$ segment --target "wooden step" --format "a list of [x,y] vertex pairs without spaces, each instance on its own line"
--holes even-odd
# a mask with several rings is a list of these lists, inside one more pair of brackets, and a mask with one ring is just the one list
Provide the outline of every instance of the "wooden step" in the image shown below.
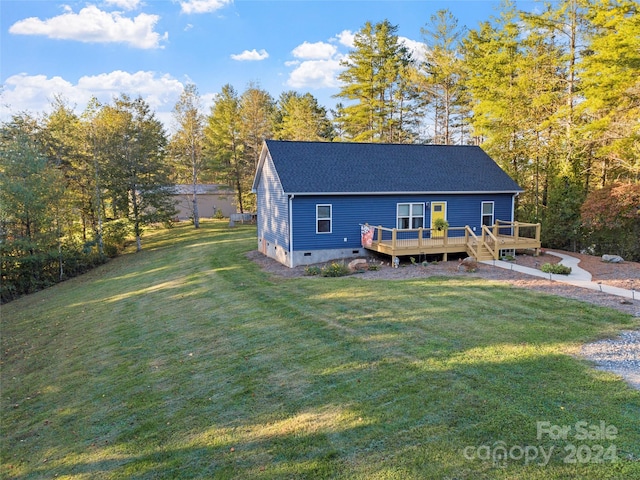
[[[474,245],[475,250],[476,248],[477,254],[475,257],[477,261],[492,260],[493,258],[492,254],[484,244],[479,244],[481,245]],[[467,249],[469,255],[473,255],[470,248]]]

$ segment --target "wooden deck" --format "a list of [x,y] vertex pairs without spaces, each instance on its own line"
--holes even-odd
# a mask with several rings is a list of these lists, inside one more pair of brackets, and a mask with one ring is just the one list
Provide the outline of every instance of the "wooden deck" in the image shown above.
[[442,231],[435,231],[429,228],[422,228],[409,230],[397,229],[391,229],[380,226],[363,225],[363,230],[369,229],[370,244],[363,233],[363,246],[368,249],[394,257],[401,256],[436,254],[442,254],[446,261],[448,253],[465,253],[479,260],[498,259],[502,250],[533,249],[537,254],[541,246],[540,241],[540,224],[498,221],[492,227],[484,226],[481,232],[475,233],[469,226],[461,227],[451,227]]

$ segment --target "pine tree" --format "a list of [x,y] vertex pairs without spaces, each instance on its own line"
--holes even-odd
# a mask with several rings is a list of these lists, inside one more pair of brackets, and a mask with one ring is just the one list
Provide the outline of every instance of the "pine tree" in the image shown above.
[[222,182],[235,188],[237,205],[240,212],[244,213],[244,183],[245,172],[252,166],[245,153],[245,147],[242,137],[242,128],[240,110],[240,100],[235,89],[228,83],[216,97],[215,102],[208,117],[204,132],[205,136],[205,147],[212,170],[216,172]]
[[640,117],[640,50],[638,46],[640,39],[640,3],[630,0],[598,0],[589,11],[589,18],[592,26],[589,46],[579,64],[582,79],[581,86],[584,100],[579,106],[579,110],[587,119],[580,132],[588,142],[588,146],[599,160],[596,173],[599,178],[599,185],[603,186],[612,181],[624,179],[633,182],[640,182],[640,129],[637,122]]
[[355,48],[341,64],[347,68],[337,77],[345,84],[336,96],[352,103],[341,107],[339,115],[342,129],[349,138],[355,141],[408,143],[414,141],[416,137],[415,133],[419,112],[416,106],[416,94],[414,86],[409,80],[413,67],[411,56],[406,46],[398,39],[396,27],[386,20],[373,26],[369,21],[356,35],[354,42]]
[[[455,127],[461,126],[467,121],[465,117],[467,101],[463,79],[464,75],[461,47],[464,30],[458,27],[458,20],[447,10],[439,10],[436,14],[431,16],[430,24],[423,27],[421,31],[425,40],[425,52],[426,60],[419,70],[418,80],[420,84],[420,89],[425,97],[425,102],[431,105],[430,111],[433,119],[433,130],[432,143],[449,145],[455,143],[454,136]],[[466,137],[460,134],[459,143],[465,143]]]
[[335,135],[332,125],[328,118],[326,109],[320,106],[316,98],[309,93],[302,95],[294,91],[282,92],[278,101],[275,128],[275,138],[282,140],[307,141],[331,141]]
[[[523,129],[527,129],[528,118],[526,112],[529,99],[518,84],[522,70],[524,58],[520,42],[520,28],[515,7],[511,4],[506,4],[499,17],[490,22],[483,23],[479,29],[470,31],[464,42],[466,74],[466,85],[472,100],[472,124],[474,135],[478,137],[483,147],[514,180],[523,186],[527,184],[531,169],[527,140],[522,134]],[[521,198],[519,197],[516,206],[519,213]]]

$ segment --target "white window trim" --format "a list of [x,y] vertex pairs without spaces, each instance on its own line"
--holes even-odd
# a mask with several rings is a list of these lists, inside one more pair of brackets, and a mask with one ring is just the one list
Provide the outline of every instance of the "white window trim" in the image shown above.
[[[424,228],[426,207],[424,202],[398,202],[396,210],[396,229],[403,229],[399,225],[400,216],[399,213],[399,209],[400,205],[409,205],[409,226],[413,225],[413,218],[421,218],[418,216],[413,216],[412,212],[413,210],[413,205],[422,205],[422,209],[423,213],[421,219],[422,217],[422,224]],[[413,229],[411,226],[409,230]],[[406,216],[401,218],[407,218]]]
[[[333,211],[332,204],[316,204],[316,234],[328,234],[332,233],[332,229],[333,225],[332,217]],[[325,232],[322,232],[318,231],[318,224],[319,220],[329,220],[329,227],[330,225],[329,231]],[[330,213],[330,214],[328,218],[324,217],[320,218],[319,216],[318,218],[318,208],[320,207],[329,207]]]
[[483,221],[486,214],[484,212],[484,205],[486,204],[490,204],[492,205],[491,216],[491,221],[490,225],[494,225],[495,221],[495,201],[482,201],[481,204],[481,225],[484,225],[484,221]]

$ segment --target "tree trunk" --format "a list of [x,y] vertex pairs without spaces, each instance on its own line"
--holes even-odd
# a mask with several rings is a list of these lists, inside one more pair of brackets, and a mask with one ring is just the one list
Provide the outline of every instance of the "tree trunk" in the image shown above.
[[199,218],[199,214],[197,198],[197,187],[195,182],[195,178],[194,176],[193,190],[192,194],[193,212],[194,228],[198,229],[200,225]]

